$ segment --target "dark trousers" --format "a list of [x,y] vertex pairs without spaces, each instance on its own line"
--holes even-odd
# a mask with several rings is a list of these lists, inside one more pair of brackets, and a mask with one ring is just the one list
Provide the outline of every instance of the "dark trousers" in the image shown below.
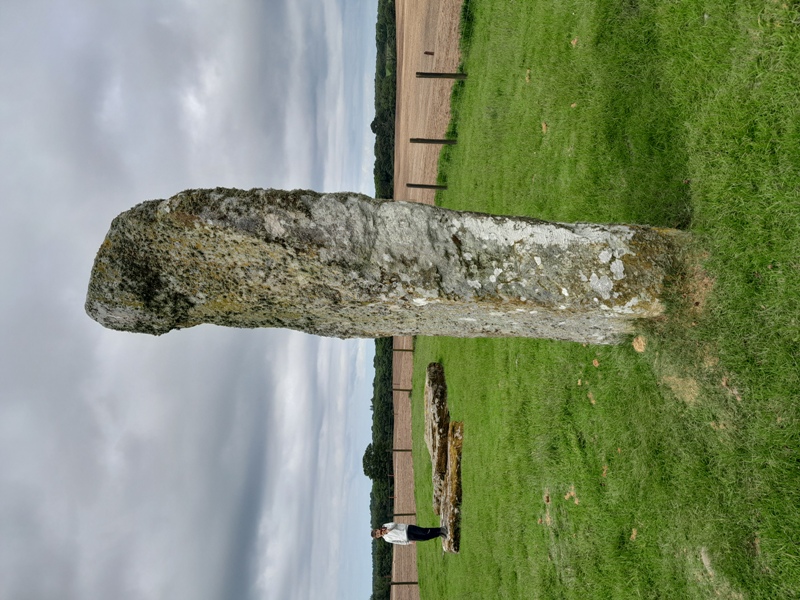
[[425,541],[440,537],[443,533],[441,528],[437,527],[431,528],[424,528],[413,525],[408,525],[407,532],[408,541]]

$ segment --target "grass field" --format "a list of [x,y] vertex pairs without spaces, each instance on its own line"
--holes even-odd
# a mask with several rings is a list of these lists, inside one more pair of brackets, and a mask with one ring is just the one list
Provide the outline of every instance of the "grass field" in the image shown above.
[[443,151],[439,176],[450,188],[437,199],[441,206],[567,221],[632,222],[683,228],[693,232],[704,268],[685,295],[674,293],[667,319],[641,326],[647,349],[639,354],[629,343],[609,348],[531,340],[416,339],[414,390],[415,466],[419,522],[432,523],[430,465],[422,434],[422,394],[425,364],[436,359],[446,366],[452,417],[465,421],[461,555],[443,555],[437,543],[418,545],[422,598],[665,598],[800,598],[800,126],[800,2],[582,0],[470,0],[462,25],[465,83],[454,88],[452,133],[460,143]]

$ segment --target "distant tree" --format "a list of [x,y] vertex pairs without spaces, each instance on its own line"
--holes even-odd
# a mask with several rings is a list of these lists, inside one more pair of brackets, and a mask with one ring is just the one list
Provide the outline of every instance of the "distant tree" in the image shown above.
[[367,447],[364,454],[362,462],[365,475],[373,480],[384,479],[389,475],[389,463],[387,457],[391,448],[387,448],[385,442],[382,443],[370,443]]
[[[372,490],[370,496],[370,520],[373,528],[392,520],[394,487],[392,479],[387,476],[392,470],[392,455],[390,451],[393,439],[394,417],[392,390],[392,375],[393,341],[391,337],[375,339],[375,353],[373,363],[375,371],[372,402],[373,420],[372,428],[373,440],[364,453],[363,465],[365,474],[372,479]],[[391,587],[387,576],[391,575],[393,546],[374,539],[372,545],[373,571],[373,592],[370,600],[389,600]]]
[[[374,169],[375,197],[380,198],[394,198],[394,155],[396,100],[396,29],[394,0],[378,0],[378,12],[376,34],[375,116],[370,125],[371,130],[376,136],[374,151],[375,156]],[[375,339],[375,374],[372,403],[373,417],[373,441],[366,449],[363,460],[364,472],[373,482],[370,500],[370,517],[373,528],[392,519],[393,505],[390,497],[394,495],[393,481],[387,476],[392,470],[391,446],[394,424],[394,417],[392,397],[392,338]],[[389,600],[391,588],[387,576],[391,576],[392,554],[392,545],[373,539],[372,546],[373,568],[373,592],[370,600]]]
[[396,106],[396,29],[394,0],[378,0],[378,17],[376,27],[376,50],[375,101],[375,117],[371,124],[371,130],[376,134],[374,177],[377,198],[393,198],[394,160],[394,144],[395,140],[394,129]]

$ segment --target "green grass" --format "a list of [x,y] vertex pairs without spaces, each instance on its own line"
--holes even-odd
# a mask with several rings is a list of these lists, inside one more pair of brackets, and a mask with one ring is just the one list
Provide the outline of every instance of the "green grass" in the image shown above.
[[450,187],[436,199],[441,206],[567,221],[636,222],[691,230],[713,291],[706,296],[674,297],[667,320],[641,326],[648,348],[640,355],[629,345],[597,347],[533,340],[416,339],[414,405],[416,491],[420,523],[432,522],[430,464],[422,438],[421,396],[425,364],[436,359],[446,367],[452,416],[465,422],[461,554],[443,556],[438,544],[418,545],[422,598],[800,598],[800,104],[800,2],[603,1],[469,0],[463,43],[465,82],[454,89],[452,134],[460,144],[443,149],[439,179]]

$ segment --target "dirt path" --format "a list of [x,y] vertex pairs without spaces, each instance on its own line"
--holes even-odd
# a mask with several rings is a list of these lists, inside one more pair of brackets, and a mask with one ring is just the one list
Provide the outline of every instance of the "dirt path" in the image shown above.
[[[397,0],[397,105],[395,131],[394,187],[396,200],[409,200],[433,204],[435,192],[431,190],[408,189],[406,183],[436,184],[438,161],[441,145],[411,144],[410,138],[443,138],[450,120],[450,98],[453,81],[440,79],[418,79],[415,72],[455,72],[459,64],[459,34],[458,29],[462,0]],[[424,52],[434,52],[430,56]]]
[[[406,183],[434,184],[436,180],[441,145],[411,144],[409,138],[443,138],[450,120],[450,97],[453,80],[417,79],[416,71],[441,72],[455,72],[459,64],[459,23],[462,0],[396,0],[397,24],[397,105],[395,129],[395,148],[394,181],[395,199],[433,204],[435,191],[407,188]],[[393,364],[393,397],[395,417],[394,449],[412,449],[411,394],[413,368],[412,337],[394,337]],[[416,505],[414,495],[414,472],[411,452],[394,452],[395,496],[395,522],[416,523]],[[416,546],[394,546],[392,582],[418,582]],[[420,600],[419,585],[392,585],[391,600]]]
[[[395,522],[416,524],[416,506],[414,492],[414,472],[411,452],[404,451],[412,448],[412,423],[410,390],[412,385],[413,359],[412,347],[413,339],[408,336],[393,338],[393,381],[394,433],[393,448],[397,450],[393,454],[394,483],[395,495],[394,504]],[[392,573],[392,582],[418,582],[418,577],[415,545],[408,546],[394,546]],[[394,585],[390,596],[391,600],[416,600],[420,598],[417,585]]]

